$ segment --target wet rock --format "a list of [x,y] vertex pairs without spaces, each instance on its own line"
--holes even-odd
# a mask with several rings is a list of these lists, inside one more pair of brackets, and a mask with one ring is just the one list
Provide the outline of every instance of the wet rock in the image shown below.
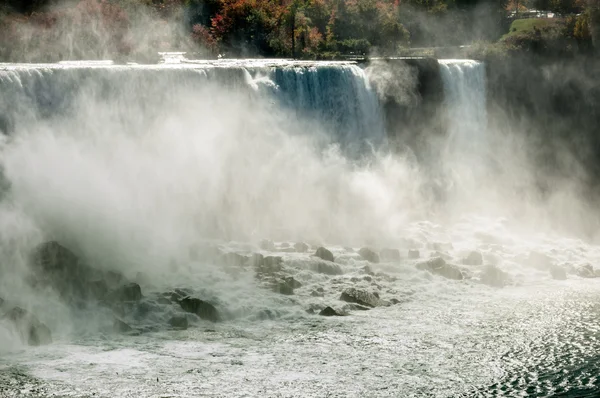
[[311,294],[312,297],[324,297],[324,293],[322,292],[316,291],[312,291]]
[[245,256],[238,253],[232,252],[228,252],[222,254],[220,258],[220,263],[227,266],[237,267],[241,267],[245,265],[249,258]]
[[284,295],[292,295],[294,294],[294,290],[291,286],[284,282],[277,282],[273,287],[273,291]]
[[509,274],[501,270],[497,266],[491,265],[485,266],[485,268],[481,276],[481,282],[489,286],[496,287],[504,287],[510,282],[510,278]]
[[323,260],[332,262],[334,261],[334,257],[331,251],[323,247],[319,247],[316,251],[315,255]]
[[392,305],[396,305],[401,303],[401,301],[399,299],[393,298],[389,300]]
[[303,242],[299,242],[295,244],[294,247],[297,252],[304,253],[308,251],[309,249],[309,245]]
[[286,283],[290,286],[295,289],[300,288],[302,287],[302,283],[301,283],[294,278],[292,277],[288,277],[284,278],[285,283]]
[[114,331],[118,333],[127,333],[133,331],[133,328],[127,324],[127,323],[120,319],[115,317],[113,321],[113,331]]
[[332,262],[318,261],[310,265],[311,270],[322,274],[331,275],[339,275],[344,274],[339,264],[333,263]]
[[171,291],[162,293],[162,296],[167,299],[171,302],[173,303],[177,303],[183,298],[189,295],[190,293],[186,291],[184,291],[180,289],[174,289],[174,291]]
[[483,263],[483,258],[481,254],[477,251],[471,251],[467,257],[463,259],[463,264],[468,265],[475,266],[482,265]]
[[451,264],[447,264],[443,258],[439,257],[435,257],[423,262],[417,264],[416,268],[421,270],[425,270],[437,275],[439,275],[449,279],[458,280],[464,279],[464,276],[459,268]]
[[269,269],[280,271],[282,267],[281,265],[283,262],[282,257],[276,256],[269,256],[265,257],[263,262],[264,266],[268,268]]
[[397,249],[382,249],[379,256],[382,261],[391,262],[396,261],[400,261],[400,251]]
[[341,293],[340,300],[351,303],[353,303],[372,308],[380,305],[380,299],[372,293],[366,291],[353,288],[347,288]]
[[156,301],[159,304],[164,305],[168,305],[172,304],[172,300],[166,297],[161,297],[163,296],[159,297],[158,297]]
[[325,308],[319,312],[319,315],[324,316],[343,316],[343,314],[338,312],[331,307],[327,307]]
[[367,265],[363,267],[362,270],[365,274],[372,276],[375,276],[375,274],[371,267],[368,265]]
[[550,268],[550,272],[553,279],[560,280],[565,280],[567,279],[567,275],[566,271],[567,270],[562,267],[558,266],[553,266]]
[[118,288],[108,293],[107,298],[110,301],[138,301],[142,298],[141,287],[136,283],[129,283]]
[[371,307],[366,306],[354,303],[350,303],[347,308],[350,310],[365,311],[367,311],[371,309]]
[[583,278],[594,278],[595,276],[594,270],[593,266],[589,264],[587,264],[580,266],[576,271],[577,275]]
[[411,249],[409,250],[408,251],[408,258],[411,259],[416,259],[420,258],[420,254],[419,250],[415,249]]
[[185,330],[188,328],[188,320],[186,316],[174,316],[169,319],[168,324],[172,327],[176,329]]
[[257,256],[252,259],[257,265],[255,265],[256,272],[260,275],[271,275],[278,272],[282,271],[282,265],[283,261],[281,257],[277,256],[269,256],[261,258]]
[[50,329],[44,324],[37,319],[34,315],[19,307],[14,307],[5,314],[2,318],[11,322],[15,327],[24,343],[35,346],[53,343]]
[[188,296],[180,300],[179,303],[182,309],[187,312],[193,313],[197,315],[202,319],[211,321],[216,322],[220,319],[219,314],[216,308],[211,304],[205,301],[201,300],[197,298],[193,298]]
[[4,301],[5,302],[3,298],[0,297],[0,307],[1,309],[4,305]]
[[363,247],[358,252],[361,257],[366,260],[372,263],[379,263],[380,259],[379,260],[379,255],[371,249],[364,247]]
[[440,257],[447,261],[448,261],[452,260],[452,256],[447,253],[440,251],[435,251],[430,254],[430,258]]
[[65,302],[73,306],[82,307],[89,300],[102,300],[110,289],[125,281],[123,275],[117,272],[97,270],[83,264],[73,252],[55,241],[50,241],[39,245],[33,250],[31,257],[31,264],[33,275],[30,279],[34,286],[48,286],[54,289]]
[[264,262],[264,255],[263,255],[259,253],[253,253],[250,259],[252,266],[259,268],[263,266]]
[[370,275],[366,275],[361,278],[365,281],[370,282],[372,281],[372,277]]
[[82,265],[76,255],[68,249],[53,240],[39,245],[33,250],[31,263],[33,270],[35,283],[52,287],[58,292],[62,299],[68,302],[75,300],[87,298],[87,290],[85,284],[88,276],[91,272],[88,268]]
[[260,242],[259,246],[262,250],[269,251],[276,251],[276,247],[273,241],[265,239]]

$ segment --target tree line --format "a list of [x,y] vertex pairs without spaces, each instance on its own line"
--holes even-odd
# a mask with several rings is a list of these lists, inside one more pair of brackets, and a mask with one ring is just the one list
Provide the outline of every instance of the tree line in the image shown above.
[[5,0],[0,6],[0,61],[54,61],[62,59],[128,58],[139,59],[161,51],[192,51],[203,57],[214,57],[219,54],[230,57],[288,57],[312,59],[330,59],[345,55],[361,55],[366,54],[395,55],[400,49],[410,46],[447,46],[467,44],[477,40],[495,41],[508,29],[507,12],[511,7],[545,7],[563,12],[581,12],[589,8],[591,14],[599,0],[590,0],[584,5],[581,0],[65,0]]

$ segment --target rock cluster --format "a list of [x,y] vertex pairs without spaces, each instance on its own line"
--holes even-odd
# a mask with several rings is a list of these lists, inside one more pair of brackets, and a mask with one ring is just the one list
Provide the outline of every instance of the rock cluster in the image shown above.
[[460,280],[464,279],[464,275],[458,267],[454,265],[448,264],[446,262],[443,258],[439,257],[435,257],[423,262],[416,264],[417,269],[429,271],[430,273],[442,276],[446,278],[456,280]]

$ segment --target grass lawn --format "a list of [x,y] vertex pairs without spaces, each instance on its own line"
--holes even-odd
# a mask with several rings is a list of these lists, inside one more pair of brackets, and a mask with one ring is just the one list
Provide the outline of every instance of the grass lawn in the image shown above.
[[503,40],[514,35],[517,35],[525,33],[533,32],[535,27],[541,30],[544,30],[544,28],[558,28],[562,20],[554,18],[530,18],[526,19],[518,19],[512,22],[509,32],[504,35],[500,40]]

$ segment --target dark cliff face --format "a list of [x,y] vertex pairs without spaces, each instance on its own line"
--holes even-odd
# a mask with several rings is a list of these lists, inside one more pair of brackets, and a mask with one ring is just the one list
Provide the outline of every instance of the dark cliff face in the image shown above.
[[597,191],[595,187],[600,181],[600,64],[597,59],[585,57],[551,60],[542,60],[538,58],[526,56],[515,57],[487,63],[488,101],[488,113],[496,125],[512,132],[524,135],[535,150],[530,153],[533,159],[544,175],[569,179],[576,169],[590,190]]
[[384,95],[381,99],[385,117],[386,129],[391,146],[397,151],[401,152],[409,150],[418,158],[427,157],[433,135],[439,135],[443,133],[443,118],[442,105],[444,97],[443,86],[439,65],[436,59],[430,58],[407,58],[386,60],[391,70],[404,69],[410,70],[410,76],[415,82],[410,93],[403,93],[402,97],[391,95]]

